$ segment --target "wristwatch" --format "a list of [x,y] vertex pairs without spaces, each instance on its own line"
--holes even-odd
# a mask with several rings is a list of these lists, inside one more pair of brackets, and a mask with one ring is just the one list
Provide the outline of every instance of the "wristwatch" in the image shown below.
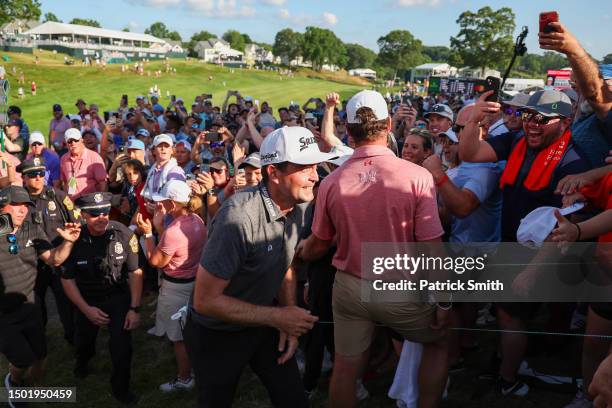
[[131,306],[130,305],[129,310],[136,312],[134,313],[140,313],[140,306]]
[[215,196],[216,194],[214,190],[214,188],[212,188],[207,191],[207,195],[211,196]]
[[151,233],[146,233],[143,235],[145,239],[153,237],[153,234]]

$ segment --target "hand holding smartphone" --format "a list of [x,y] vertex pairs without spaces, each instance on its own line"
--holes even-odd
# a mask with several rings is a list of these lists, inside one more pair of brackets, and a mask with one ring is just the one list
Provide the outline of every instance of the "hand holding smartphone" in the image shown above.
[[551,11],[549,12],[544,12],[540,13],[539,22],[539,31],[542,33],[550,33],[555,31],[549,24],[553,22],[559,22],[559,17],[557,11]]

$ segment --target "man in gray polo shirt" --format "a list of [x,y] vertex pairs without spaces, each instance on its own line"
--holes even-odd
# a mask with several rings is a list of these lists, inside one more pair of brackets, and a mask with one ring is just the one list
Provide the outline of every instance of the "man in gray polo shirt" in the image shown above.
[[224,202],[212,223],[197,275],[192,305],[184,333],[185,341],[195,373],[199,408],[231,406],[240,375],[247,364],[258,375],[268,390],[273,405],[279,407],[304,407],[308,405],[293,354],[297,346],[297,338],[312,328],[317,319],[307,311],[296,306],[295,275],[291,265],[304,222],[306,203],[313,199],[313,187],[318,180],[316,164],[332,158],[333,154],[321,153],[314,136],[309,130],[299,127],[284,127],[273,132],[266,137],[261,147],[263,181],[257,186],[240,191]]

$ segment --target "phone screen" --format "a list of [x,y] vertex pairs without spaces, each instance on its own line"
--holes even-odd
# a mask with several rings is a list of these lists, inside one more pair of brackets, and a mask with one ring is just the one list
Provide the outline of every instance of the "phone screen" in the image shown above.
[[206,134],[205,139],[206,141],[211,142],[217,142],[221,141],[221,135],[217,132],[210,132]]

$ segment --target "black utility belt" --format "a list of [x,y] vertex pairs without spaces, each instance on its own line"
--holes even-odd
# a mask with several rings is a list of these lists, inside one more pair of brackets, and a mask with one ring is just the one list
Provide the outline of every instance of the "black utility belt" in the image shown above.
[[169,282],[179,284],[183,284],[190,283],[195,281],[195,277],[189,278],[178,278],[169,276],[162,272],[162,274],[161,278]]

